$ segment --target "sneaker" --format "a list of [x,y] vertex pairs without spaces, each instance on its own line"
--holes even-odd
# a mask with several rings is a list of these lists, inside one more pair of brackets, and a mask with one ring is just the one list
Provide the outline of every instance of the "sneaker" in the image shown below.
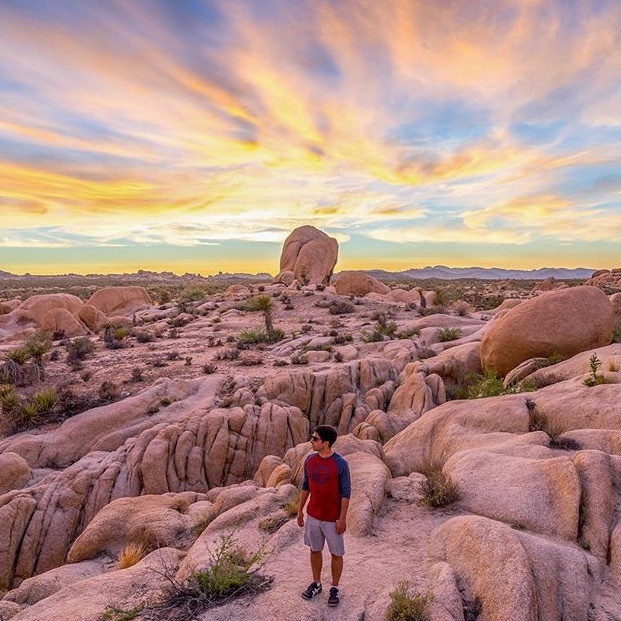
[[340,600],[339,599],[339,589],[336,587],[331,587],[329,596],[328,601],[328,606],[329,606],[333,607],[338,605]]
[[307,588],[306,590],[302,592],[301,597],[307,600],[311,599],[322,592],[322,588],[321,584],[317,584],[316,582],[312,582]]

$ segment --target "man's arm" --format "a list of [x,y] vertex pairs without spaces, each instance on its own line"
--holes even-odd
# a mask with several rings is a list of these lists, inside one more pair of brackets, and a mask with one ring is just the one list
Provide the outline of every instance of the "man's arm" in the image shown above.
[[303,510],[309,496],[309,491],[302,489],[299,501],[297,515],[297,522],[300,527],[304,527],[304,519]]
[[346,531],[347,523],[347,513],[350,501],[350,498],[341,498],[341,510],[340,515],[336,523],[336,530],[337,534],[341,534]]

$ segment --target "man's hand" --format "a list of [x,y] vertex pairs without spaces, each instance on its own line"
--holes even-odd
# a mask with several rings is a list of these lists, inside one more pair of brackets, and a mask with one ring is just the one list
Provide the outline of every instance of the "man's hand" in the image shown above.
[[304,516],[302,512],[300,510],[297,515],[297,523],[299,527],[304,527]]
[[336,522],[336,532],[337,534],[341,534],[345,533],[346,529],[346,519],[344,518],[339,518]]

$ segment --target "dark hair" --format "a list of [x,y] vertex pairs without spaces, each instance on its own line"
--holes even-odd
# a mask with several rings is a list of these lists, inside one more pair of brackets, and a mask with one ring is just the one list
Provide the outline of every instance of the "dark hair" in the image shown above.
[[331,448],[336,440],[338,435],[337,430],[333,426],[327,425],[321,425],[316,427],[314,431],[320,437],[322,441],[327,441]]

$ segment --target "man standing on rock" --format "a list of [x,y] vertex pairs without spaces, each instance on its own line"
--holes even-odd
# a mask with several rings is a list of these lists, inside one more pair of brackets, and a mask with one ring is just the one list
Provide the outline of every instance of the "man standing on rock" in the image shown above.
[[[303,599],[309,600],[322,591],[321,576],[323,560],[322,550],[326,541],[331,555],[331,564],[332,584],[328,601],[328,606],[337,606],[339,602],[339,583],[343,567],[344,545],[344,534],[346,530],[346,519],[351,493],[350,473],[348,464],[342,456],[331,449],[337,438],[337,430],[328,425],[321,425],[316,428],[311,437],[311,445],[314,450],[305,460],[301,495],[297,515],[297,522],[300,527],[304,527],[304,541],[310,548],[310,559],[313,581],[302,594]],[[302,512],[310,495],[306,520]]]

